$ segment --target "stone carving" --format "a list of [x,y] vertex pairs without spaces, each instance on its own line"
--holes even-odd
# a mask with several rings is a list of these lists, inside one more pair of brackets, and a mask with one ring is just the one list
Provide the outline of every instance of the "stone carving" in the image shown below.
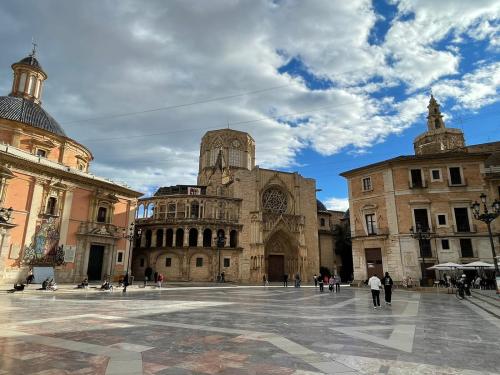
[[263,193],[262,198],[262,206],[264,210],[269,211],[275,213],[286,213],[288,206],[288,200],[286,194],[278,188],[269,188]]

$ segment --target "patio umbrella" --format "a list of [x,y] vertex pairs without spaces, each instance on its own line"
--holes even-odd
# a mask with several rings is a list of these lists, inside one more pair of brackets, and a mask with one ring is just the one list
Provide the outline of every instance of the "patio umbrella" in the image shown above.
[[494,269],[494,265],[492,264],[480,261],[475,261],[477,262],[472,262],[461,266],[462,269],[475,268],[479,268]]
[[462,267],[462,265],[455,263],[451,262],[447,262],[447,263],[438,264],[428,268],[426,269],[435,270],[453,270],[458,269]]

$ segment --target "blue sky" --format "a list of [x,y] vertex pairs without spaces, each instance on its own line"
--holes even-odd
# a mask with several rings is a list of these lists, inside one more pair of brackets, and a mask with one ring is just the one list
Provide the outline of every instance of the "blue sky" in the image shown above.
[[8,94],[11,83],[11,64],[27,55],[33,35],[39,44],[38,57],[49,77],[43,92],[43,107],[60,122],[68,135],[89,147],[95,156],[92,172],[127,184],[147,194],[153,193],[158,186],[195,183],[198,168],[199,142],[205,131],[228,126],[251,133],[257,143],[257,163],[263,167],[296,172],[317,179],[318,195],[331,209],[345,209],[347,205],[347,184],[338,174],[343,171],[403,154],[412,154],[413,138],[425,130],[426,108],[431,90],[440,103],[448,127],[463,128],[468,144],[499,140],[500,94],[500,2],[496,0],[394,0],[310,1],[286,0],[142,1],[137,0],[69,2],[61,0],[0,2],[0,42],[4,49],[0,57],[0,94]]

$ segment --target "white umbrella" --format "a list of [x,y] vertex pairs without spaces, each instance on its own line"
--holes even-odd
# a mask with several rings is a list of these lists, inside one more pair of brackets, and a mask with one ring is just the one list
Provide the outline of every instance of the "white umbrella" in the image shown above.
[[426,269],[437,270],[451,270],[458,269],[462,267],[462,265],[455,263],[451,262],[447,262],[447,263],[438,264],[428,268]]
[[475,268],[479,268],[494,269],[494,265],[492,264],[480,261],[475,261],[477,262],[473,262],[463,265],[462,264],[462,269]]

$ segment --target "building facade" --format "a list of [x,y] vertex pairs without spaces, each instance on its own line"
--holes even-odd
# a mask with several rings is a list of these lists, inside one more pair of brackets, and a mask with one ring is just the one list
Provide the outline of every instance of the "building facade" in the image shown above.
[[[499,198],[500,142],[469,146],[465,145],[463,132],[458,129],[447,128],[443,121],[439,105],[432,96],[428,108],[427,126],[428,130],[414,140],[415,155],[398,157],[341,173],[348,181],[354,276],[355,280],[365,280],[375,273],[390,272],[395,281],[401,282],[405,278],[411,277],[415,281],[425,278],[424,284],[437,276],[426,269],[434,264],[446,262],[466,263],[477,260],[494,262],[486,225],[473,219],[471,203],[479,199],[481,193],[487,194],[489,204]],[[430,238],[419,241],[412,236],[411,229],[415,232],[419,229],[429,232]],[[498,220],[493,225],[495,246],[498,255],[498,234],[500,230]]]
[[199,169],[197,185],[182,185],[160,188],[153,197],[140,199],[137,214],[136,225],[142,229],[142,237],[138,240],[134,251],[133,272],[136,278],[144,277],[147,267],[165,275],[167,280],[213,281],[223,272],[226,280],[241,282],[261,282],[264,276],[272,281],[282,281],[284,273],[292,276],[298,272],[303,280],[310,280],[319,269],[318,232],[315,181],[298,174],[260,168],[255,165],[255,142],[249,134],[231,129],[208,131],[202,139],[200,149]]
[[128,242],[123,238],[122,229],[133,223],[137,199],[141,194],[121,185],[93,175],[88,172],[93,156],[89,149],[67,136],[59,124],[41,106],[42,87],[47,76],[33,53],[12,66],[14,76],[11,93],[7,96],[0,96],[0,282],[17,282],[25,278],[29,268],[36,267],[54,268],[55,277],[58,282],[78,282],[87,276],[92,280],[101,280],[106,275],[117,277],[123,274],[129,255]]

